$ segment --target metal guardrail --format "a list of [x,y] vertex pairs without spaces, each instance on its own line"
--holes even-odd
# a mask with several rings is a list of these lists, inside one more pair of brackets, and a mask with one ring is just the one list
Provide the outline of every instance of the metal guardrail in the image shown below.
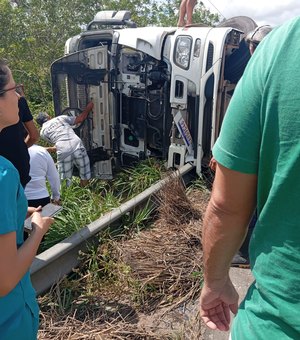
[[37,255],[30,269],[32,283],[38,294],[40,294],[48,289],[76,267],[80,261],[78,257],[79,251],[85,251],[89,246],[97,242],[96,234],[120,219],[125,214],[129,212],[144,202],[157,192],[173,177],[182,177],[188,174],[195,167],[190,164],[186,164],[171,175],[160,181],[112,211],[106,214],[95,221],[84,227],[77,232],[42,253]]

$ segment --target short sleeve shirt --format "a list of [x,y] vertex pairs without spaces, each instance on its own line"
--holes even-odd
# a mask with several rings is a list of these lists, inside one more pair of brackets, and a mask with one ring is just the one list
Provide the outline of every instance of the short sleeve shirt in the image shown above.
[[[14,166],[7,160],[0,156],[0,234],[4,234],[12,232],[16,232],[16,236],[17,242],[16,246],[19,247],[23,244],[23,231],[24,221],[27,210],[27,201],[25,197],[23,188],[20,183],[18,173]],[[22,339],[22,331],[24,331],[24,314],[30,310],[34,318],[38,318],[38,306],[36,300],[35,293],[30,280],[30,275],[28,271],[12,291],[5,296],[0,298],[0,339]]]

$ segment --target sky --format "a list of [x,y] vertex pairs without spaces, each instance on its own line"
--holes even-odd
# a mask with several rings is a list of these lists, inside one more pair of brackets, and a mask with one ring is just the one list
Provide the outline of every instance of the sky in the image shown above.
[[263,25],[268,24],[274,27],[281,24],[290,19],[300,15],[300,0],[250,0],[246,1],[242,0],[201,0],[210,11],[218,13],[216,7],[226,19],[236,16],[247,16],[251,18],[259,25]]

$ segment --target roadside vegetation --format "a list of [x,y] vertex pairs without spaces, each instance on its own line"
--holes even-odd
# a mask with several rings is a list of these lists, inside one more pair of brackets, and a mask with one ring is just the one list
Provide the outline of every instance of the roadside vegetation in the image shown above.
[[[153,202],[148,202],[139,210],[124,216],[120,227],[108,229],[99,236],[99,245],[82,255],[82,266],[60,282],[48,293],[40,298],[42,321],[38,339],[201,339],[198,316],[186,318],[186,309],[193,309],[193,302],[199,294],[202,280],[201,255],[201,216],[207,197],[207,191],[201,181],[197,181],[187,192],[179,181],[172,185],[157,197],[158,213],[153,213]],[[50,115],[54,115],[52,99],[50,69],[53,62],[64,55],[64,45],[67,39],[82,32],[99,10],[129,10],[138,26],[176,26],[180,0],[146,0],[142,2],[135,0],[75,0],[69,1],[55,0],[0,0],[0,28],[0,57],[8,60],[16,82],[24,84],[26,97],[34,117],[41,111],[47,111]],[[63,209],[42,242],[40,253],[52,246],[142,191],[165,175],[162,163],[150,159],[132,168],[124,169],[111,181],[92,180],[87,188],[80,188],[76,178],[70,188],[62,186]],[[201,1],[195,6],[194,21],[212,26],[219,21],[218,16],[210,13]]]
[[[164,167],[161,161],[155,160],[150,158],[132,167],[126,168],[119,172],[112,181],[92,180],[88,186],[84,188],[80,187],[78,178],[73,178],[73,183],[70,187],[66,187],[63,182],[61,193],[61,197],[63,209],[55,218],[55,222],[45,236],[40,248],[40,252],[44,251],[72,234],[80,229],[84,226],[94,221],[109,211],[119,206],[123,203],[144,190],[162,178],[165,171]],[[142,210],[124,216],[121,228],[125,230],[131,225],[135,225],[137,229],[141,229],[150,214],[152,209],[150,205],[146,205]]]
[[201,326],[197,312],[197,300],[201,289],[202,279],[202,260],[201,231],[202,215],[210,192],[200,179],[196,181],[187,190],[179,179],[174,179],[156,195],[155,200],[157,208],[155,216],[151,212],[150,205],[144,206],[142,210],[129,220],[116,232],[109,229],[99,235],[99,245],[80,255],[82,260],[81,267],[53,287],[51,291],[40,298],[42,321],[39,333],[39,340],[50,339],[189,339],[202,339]]

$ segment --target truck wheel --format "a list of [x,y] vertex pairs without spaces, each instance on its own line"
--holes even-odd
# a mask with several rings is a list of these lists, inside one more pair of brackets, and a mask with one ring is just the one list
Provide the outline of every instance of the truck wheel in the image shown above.
[[223,21],[216,26],[219,27],[232,27],[237,29],[241,31],[246,35],[257,27],[257,25],[254,20],[246,16],[237,16]]

